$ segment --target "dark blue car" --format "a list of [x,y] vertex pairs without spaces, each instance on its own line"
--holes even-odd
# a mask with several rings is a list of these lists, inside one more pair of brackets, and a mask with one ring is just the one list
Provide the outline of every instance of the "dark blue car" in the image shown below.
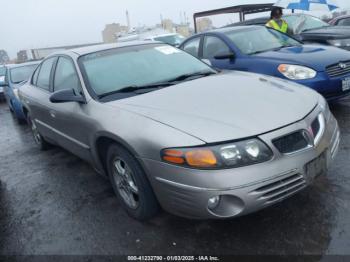
[[181,44],[180,48],[201,59],[210,61],[212,66],[219,69],[247,71],[269,75],[290,80],[309,87],[319,92],[329,101],[336,100],[350,95],[350,52],[335,47],[319,45],[306,45],[290,37],[275,30],[267,28],[263,26],[248,26],[244,27],[224,28],[195,35],[191,37]]
[[29,62],[29,63],[6,65],[6,69],[4,82],[2,83],[5,97],[7,103],[10,109],[14,114],[20,123],[25,122],[25,117],[23,111],[23,107],[19,99],[18,94],[18,90],[30,77],[36,68],[39,62]]

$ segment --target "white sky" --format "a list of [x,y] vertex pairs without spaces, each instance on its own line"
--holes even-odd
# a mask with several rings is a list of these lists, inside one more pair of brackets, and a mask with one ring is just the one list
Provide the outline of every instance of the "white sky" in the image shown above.
[[[104,28],[105,24],[114,22],[126,24],[125,11],[129,10],[132,26],[144,25],[153,25],[160,22],[160,14],[165,18],[169,18],[176,22],[180,22],[180,12],[185,12],[192,23],[192,14],[195,12],[241,4],[264,3],[272,1],[254,0],[250,1],[234,0],[130,0],[0,0],[1,19],[0,34],[0,49],[5,49],[9,54],[11,58],[14,58],[18,50],[25,49],[84,43],[101,42],[102,40],[101,32]],[[338,0],[338,5],[344,9],[350,9],[350,0]],[[223,19],[213,21],[224,23],[234,20],[225,18],[225,22]]]

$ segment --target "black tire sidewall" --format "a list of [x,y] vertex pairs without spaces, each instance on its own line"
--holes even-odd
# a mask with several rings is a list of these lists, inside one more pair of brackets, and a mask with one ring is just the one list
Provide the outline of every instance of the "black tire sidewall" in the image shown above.
[[[159,209],[159,205],[152,188],[145,173],[138,162],[135,157],[122,147],[117,145],[111,145],[108,150],[106,164],[107,164],[108,174],[115,193],[118,197],[120,203],[126,210],[129,215],[134,218],[138,220],[143,221],[147,220],[153,217],[158,213]],[[139,191],[139,206],[135,209],[130,208],[124,201],[117,190],[117,186],[113,177],[113,160],[118,156],[123,159],[132,171],[134,181]]]

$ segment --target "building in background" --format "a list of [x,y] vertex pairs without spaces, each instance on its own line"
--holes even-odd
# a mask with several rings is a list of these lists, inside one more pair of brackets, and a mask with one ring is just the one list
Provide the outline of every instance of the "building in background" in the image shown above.
[[214,28],[213,25],[212,19],[204,17],[206,18],[204,18],[198,19],[197,22],[197,31],[200,32],[204,32],[210,30]]
[[162,22],[162,28],[168,32],[171,33],[175,32],[174,31],[174,24],[172,20],[170,19],[163,19]]
[[113,23],[111,24],[107,24],[102,32],[103,42],[106,43],[115,43],[116,41],[116,35],[118,35],[125,34],[129,32],[129,30],[128,26],[121,25],[118,23]]
[[0,64],[4,64],[9,62],[9,60],[10,60],[8,55],[6,51],[4,50],[0,50]]
[[53,53],[56,52],[64,50],[72,49],[76,48],[89,46],[103,44],[101,43],[92,43],[90,44],[82,44],[78,45],[60,46],[56,47],[38,48],[34,49],[20,50],[17,54],[17,63],[21,63],[33,60],[40,60]]

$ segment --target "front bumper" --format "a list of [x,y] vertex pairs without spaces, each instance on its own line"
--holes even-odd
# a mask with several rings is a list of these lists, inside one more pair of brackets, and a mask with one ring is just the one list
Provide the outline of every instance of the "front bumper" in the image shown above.
[[[261,135],[260,138],[271,147],[274,152],[274,159],[265,163],[241,168],[221,170],[198,170],[180,167],[148,159],[142,159],[150,178],[152,186],[160,204],[166,211],[183,217],[203,219],[214,218],[227,218],[249,214],[279,202],[303,189],[312,183],[314,178],[307,176],[305,165],[324,154],[327,169],[337,153],[340,140],[340,134],[336,119],[331,114],[322,137],[318,145],[301,152],[288,155],[280,154],[272,143],[273,139],[300,129],[307,129],[320,112],[318,108],[304,120],[268,134]],[[208,210],[208,199],[215,196],[221,196],[220,204],[214,211]]]
[[343,91],[342,86],[343,80],[349,78],[350,78],[350,74],[340,76],[336,77],[330,78],[326,72],[318,72],[317,77],[313,79],[296,81],[298,83],[308,87],[316,91],[322,95],[323,95],[325,99],[329,102],[330,102],[342,99],[346,97],[350,96],[350,90]]

